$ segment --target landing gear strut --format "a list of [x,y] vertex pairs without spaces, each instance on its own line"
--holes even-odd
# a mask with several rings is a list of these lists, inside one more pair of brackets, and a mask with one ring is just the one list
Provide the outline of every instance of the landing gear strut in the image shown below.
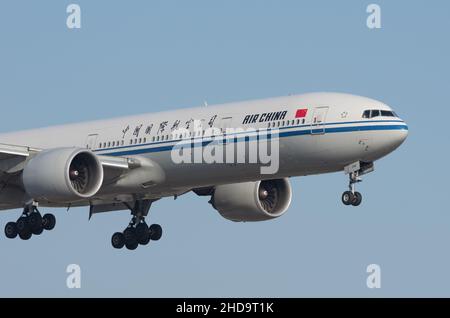
[[5,234],[7,238],[13,239],[19,236],[22,240],[26,240],[30,239],[32,235],[39,235],[45,230],[51,230],[55,227],[56,221],[56,217],[52,214],[45,214],[43,217],[35,205],[26,205],[22,213],[22,214],[16,222],[8,222],[5,227]]
[[154,224],[148,226],[145,220],[153,200],[136,200],[133,208],[125,203],[133,216],[127,228],[122,232],[118,232],[114,233],[111,239],[112,246],[117,249],[125,247],[130,250],[135,250],[140,245],[147,245],[151,240],[156,241],[160,239],[162,235],[162,229],[160,225]]
[[373,163],[356,162],[352,164],[345,167],[345,173],[349,175],[349,191],[345,191],[342,195],[342,201],[344,205],[359,206],[362,202],[362,194],[356,191],[355,186],[357,183],[362,182],[361,176],[368,173],[373,171],[374,167]]

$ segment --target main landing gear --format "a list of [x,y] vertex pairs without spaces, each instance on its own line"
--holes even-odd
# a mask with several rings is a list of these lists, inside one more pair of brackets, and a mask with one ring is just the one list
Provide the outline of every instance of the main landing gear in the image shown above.
[[345,191],[342,195],[342,200],[343,204],[348,206],[350,205],[355,206],[359,206],[362,202],[362,194],[356,191],[355,187],[356,183],[362,182],[361,176],[368,173],[373,171],[374,167],[373,163],[356,162],[352,164],[345,167],[344,169],[345,173],[349,175],[349,191]]
[[7,238],[13,239],[19,236],[23,240],[29,240],[33,234],[35,235],[39,235],[45,230],[51,230],[55,227],[56,221],[56,217],[52,214],[45,214],[43,217],[35,205],[31,205],[25,207],[22,214],[16,222],[8,222],[5,227],[4,231]]
[[114,233],[111,239],[112,246],[117,249],[125,247],[130,250],[135,250],[140,245],[147,245],[151,240],[156,241],[160,239],[162,235],[162,229],[160,225],[154,224],[148,226],[145,220],[151,205],[153,201],[149,200],[137,200],[133,208],[127,204],[126,204],[133,216],[127,228],[122,232],[118,232]]

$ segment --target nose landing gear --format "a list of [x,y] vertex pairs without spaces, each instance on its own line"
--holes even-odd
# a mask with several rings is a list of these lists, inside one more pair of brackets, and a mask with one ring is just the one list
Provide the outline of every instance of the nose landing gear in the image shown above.
[[349,191],[345,191],[342,195],[342,201],[344,205],[348,205],[359,206],[362,202],[362,194],[359,192],[355,191],[355,183],[363,181],[360,178],[356,176],[352,173],[350,176],[350,180],[349,185],[350,190]]
[[374,171],[374,167],[373,163],[356,162],[352,164],[345,167],[344,169],[345,173],[349,175],[349,191],[345,191],[342,195],[342,200],[343,204],[348,206],[350,205],[355,206],[359,206],[362,202],[362,194],[356,191],[355,187],[356,183],[362,182],[361,176],[370,172]]

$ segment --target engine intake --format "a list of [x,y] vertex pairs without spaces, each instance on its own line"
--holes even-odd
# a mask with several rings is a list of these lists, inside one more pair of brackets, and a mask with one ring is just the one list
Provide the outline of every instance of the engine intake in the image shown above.
[[216,186],[211,202],[216,210],[225,218],[237,222],[260,221],[268,220],[276,218],[284,214],[290,205],[292,195],[290,183],[287,179],[278,179],[274,180],[267,180],[255,182],[249,182]]
[[24,169],[22,178],[25,190],[29,196],[35,200],[43,200],[51,202],[66,202],[89,198],[96,194],[100,188],[103,182],[103,168],[96,155],[87,149],[73,148],[58,148],[40,152],[28,162]]

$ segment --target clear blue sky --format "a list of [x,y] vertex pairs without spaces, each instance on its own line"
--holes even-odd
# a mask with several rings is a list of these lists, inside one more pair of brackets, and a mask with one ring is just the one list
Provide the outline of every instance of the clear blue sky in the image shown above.
[[[203,198],[187,195],[154,203],[150,220],[163,225],[164,235],[160,241],[132,252],[111,249],[110,238],[114,231],[124,229],[130,217],[128,211],[97,215],[88,223],[88,209],[53,210],[58,219],[55,230],[27,241],[0,239],[0,296],[122,296],[126,297],[207,296],[450,296],[450,214],[448,210],[449,155],[447,121],[450,116],[450,41],[450,3],[446,1],[199,1],[76,1],[82,8],[82,29],[68,30],[65,22],[67,1],[1,1],[0,3],[0,103],[2,132],[49,125],[200,105],[205,100],[215,103],[316,91],[337,91],[363,95],[382,100],[393,107],[410,125],[409,139],[399,150],[376,164],[376,172],[367,176],[359,188],[366,198],[360,209],[344,207],[339,199],[348,182],[343,173],[292,179],[294,194],[291,208],[283,217],[267,223],[237,224],[222,219]],[[380,3],[382,11],[382,30],[369,30],[366,26],[366,6],[372,2]],[[366,286],[366,266],[372,263],[381,265],[382,289],[370,291]],[[78,263],[82,270],[82,289],[66,289],[66,265]],[[0,212],[0,227],[20,216],[20,211]]]

